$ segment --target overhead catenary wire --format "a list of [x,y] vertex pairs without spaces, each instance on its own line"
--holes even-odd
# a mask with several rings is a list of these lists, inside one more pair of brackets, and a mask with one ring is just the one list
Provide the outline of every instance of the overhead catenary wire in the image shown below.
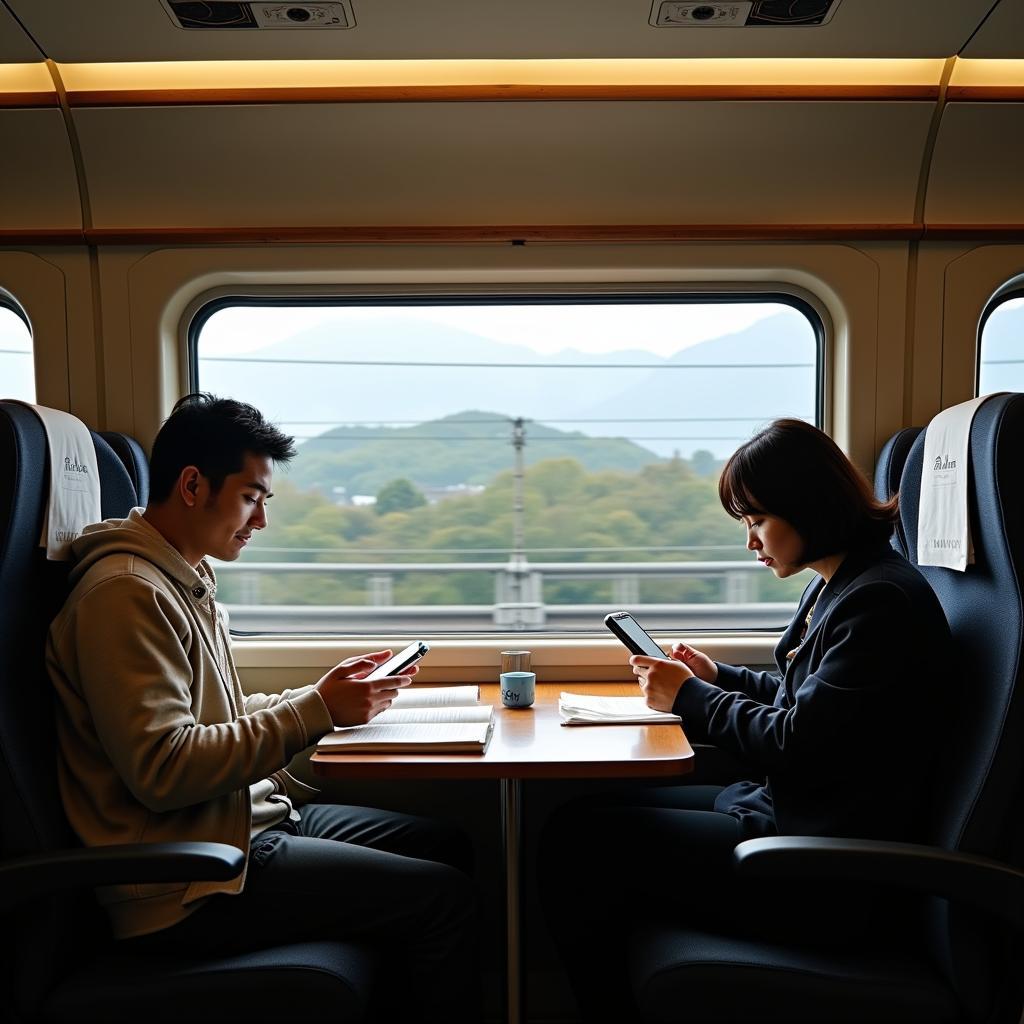
[[563,363],[532,362],[528,363],[407,361],[319,359],[294,359],[263,357],[201,357],[202,362],[270,364],[299,366],[312,365],[387,367],[392,369],[411,368],[535,369],[568,369],[579,371],[594,369],[638,369],[653,370],[676,369],[713,369],[726,370],[815,368],[814,362],[784,363],[744,363],[740,364],[718,363]]

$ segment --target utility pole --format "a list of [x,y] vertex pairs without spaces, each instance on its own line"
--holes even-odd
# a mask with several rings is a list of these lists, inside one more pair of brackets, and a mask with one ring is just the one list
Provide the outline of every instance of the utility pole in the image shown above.
[[525,434],[524,419],[520,417],[512,421],[513,432],[512,443],[514,450],[513,505],[513,549],[510,560],[513,565],[522,565],[524,570],[526,561],[525,550],[524,501],[524,460]]

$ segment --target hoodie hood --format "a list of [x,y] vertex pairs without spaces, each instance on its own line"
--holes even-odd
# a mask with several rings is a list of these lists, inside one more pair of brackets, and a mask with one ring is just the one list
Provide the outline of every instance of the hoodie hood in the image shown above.
[[75,563],[69,575],[70,586],[74,586],[90,567],[101,559],[114,554],[131,554],[142,558],[154,565],[173,580],[189,590],[199,585],[209,586],[214,574],[204,560],[201,565],[207,574],[205,578],[185,560],[181,554],[154,528],[143,517],[141,508],[134,508],[125,519],[112,519],[87,526],[71,546]]

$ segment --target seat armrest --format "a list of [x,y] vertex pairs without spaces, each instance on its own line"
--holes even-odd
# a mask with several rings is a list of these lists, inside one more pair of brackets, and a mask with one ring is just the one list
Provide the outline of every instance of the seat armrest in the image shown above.
[[234,846],[211,842],[174,842],[153,844],[126,844],[61,850],[0,862],[0,909],[5,910],[20,903],[63,889],[97,885],[228,880],[237,876],[244,868],[245,854]]
[[791,836],[777,836],[748,840],[736,845],[733,862],[740,873],[765,878],[790,879],[844,880],[892,885],[927,893],[970,906],[999,918],[1018,929],[1024,928],[1024,872],[987,858],[953,852],[936,847],[883,841]]

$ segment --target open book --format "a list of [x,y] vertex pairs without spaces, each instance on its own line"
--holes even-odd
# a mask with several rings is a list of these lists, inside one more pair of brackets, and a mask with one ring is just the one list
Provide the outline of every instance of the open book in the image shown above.
[[563,725],[662,724],[682,723],[678,715],[657,711],[648,707],[643,696],[605,697],[561,692],[559,699],[559,710]]
[[369,724],[337,729],[318,740],[317,751],[330,753],[484,753],[493,731],[493,707],[479,703],[479,686],[458,686],[454,687],[418,687],[402,690],[389,709],[379,714]]

